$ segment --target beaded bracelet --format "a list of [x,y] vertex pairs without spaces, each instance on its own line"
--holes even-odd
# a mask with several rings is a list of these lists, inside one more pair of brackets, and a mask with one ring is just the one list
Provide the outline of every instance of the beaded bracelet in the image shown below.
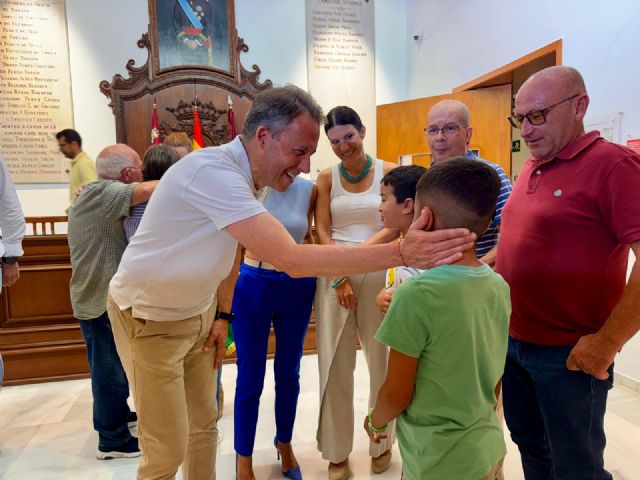
[[401,245],[403,238],[401,235],[397,240],[398,254],[401,260],[403,265],[406,267],[408,267],[408,265],[402,253],[401,249]]
[[387,428],[388,428],[388,424],[385,424],[382,428],[378,428],[373,425],[372,418],[372,414],[373,410],[372,408],[369,412],[368,417],[368,427],[370,432],[374,434],[378,434],[386,432]]

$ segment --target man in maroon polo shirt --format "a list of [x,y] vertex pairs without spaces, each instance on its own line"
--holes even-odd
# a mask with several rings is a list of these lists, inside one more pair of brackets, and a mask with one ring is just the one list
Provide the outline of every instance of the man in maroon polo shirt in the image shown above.
[[630,247],[640,259],[640,156],[621,146],[607,142],[596,132],[585,133],[583,121],[589,102],[584,82],[578,71],[568,67],[551,67],[535,74],[526,81],[516,95],[514,115],[509,120],[519,129],[533,156],[526,163],[503,211],[500,245],[497,258],[497,270],[510,285],[513,306],[508,353],[503,381],[505,417],[513,440],[519,448],[526,479],[612,479],[604,467],[603,455],[605,443],[603,423],[608,391],[612,387],[613,361],[615,356],[640,327],[640,262],[635,262],[629,281],[625,281]]

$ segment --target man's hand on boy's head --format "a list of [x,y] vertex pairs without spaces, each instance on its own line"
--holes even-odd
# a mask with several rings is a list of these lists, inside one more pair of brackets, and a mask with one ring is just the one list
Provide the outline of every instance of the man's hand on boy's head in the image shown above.
[[465,228],[449,229],[433,231],[424,231],[432,226],[433,222],[432,212],[428,208],[424,208],[415,219],[400,245],[401,253],[406,265],[422,269],[431,268],[456,262],[462,257],[462,252],[475,246],[476,235]]
[[381,313],[386,314],[390,304],[393,295],[384,288],[383,287],[376,297],[376,304],[381,312]]

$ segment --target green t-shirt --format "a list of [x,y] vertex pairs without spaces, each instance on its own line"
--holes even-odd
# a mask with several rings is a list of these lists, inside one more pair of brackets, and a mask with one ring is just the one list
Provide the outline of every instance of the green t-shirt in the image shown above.
[[453,265],[434,268],[407,280],[395,292],[389,310],[375,338],[396,351],[418,359],[415,390],[410,405],[397,419],[397,433],[406,480],[471,480],[481,478],[507,453],[502,430],[494,410],[496,403],[494,390],[503,373],[506,357],[509,319],[511,311],[509,288],[505,281],[488,266],[470,267]]

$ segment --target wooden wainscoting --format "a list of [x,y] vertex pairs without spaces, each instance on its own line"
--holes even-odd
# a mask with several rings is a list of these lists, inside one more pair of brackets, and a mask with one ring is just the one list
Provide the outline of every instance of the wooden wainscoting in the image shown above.
[[27,235],[23,241],[24,256],[20,260],[20,280],[13,286],[3,288],[0,316],[0,345],[5,365],[5,384],[10,385],[84,377],[88,376],[88,367],[84,343],[77,321],[73,318],[69,290],[69,281],[72,275],[66,234]]

